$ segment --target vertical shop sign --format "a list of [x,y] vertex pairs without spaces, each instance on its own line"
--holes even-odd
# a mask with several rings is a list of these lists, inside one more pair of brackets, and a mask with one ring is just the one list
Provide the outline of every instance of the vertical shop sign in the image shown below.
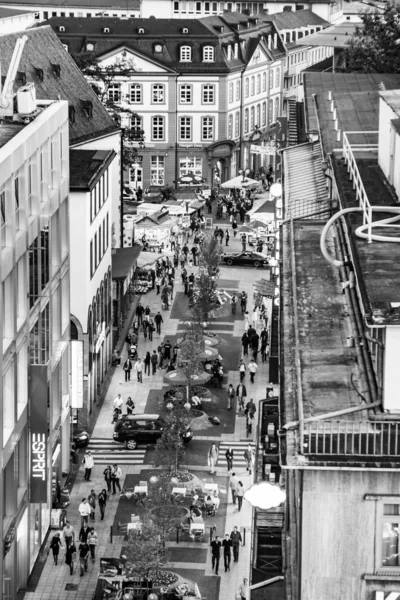
[[30,503],[47,503],[47,481],[48,477],[47,456],[48,429],[47,425],[48,409],[47,365],[32,365],[30,368],[31,372],[30,383],[30,470]]
[[83,341],[75,340],[70,342],[71,352],[71,408],[79,409],[83,407]]

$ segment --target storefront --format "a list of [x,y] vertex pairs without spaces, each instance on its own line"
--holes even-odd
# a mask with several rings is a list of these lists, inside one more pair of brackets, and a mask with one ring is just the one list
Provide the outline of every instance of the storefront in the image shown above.
[[231,177],[236,175],[236,173],[232,174],[232,158],[236,144],[233,140],[224,140],[223,141],[219,141],[212,144],[206,148],[208,163],[210,167],[210,174],[209,183],[211,187],[215,187],[217,185],[229,180]]
[[139,244],[129,248],[119,248],[114,250],[112,256],[112,292],[113,314],[113,346],[114,348],[120,331],[123,325],[125,317],[134,299],[134,283],[137,260],[140,254],[142,248]]

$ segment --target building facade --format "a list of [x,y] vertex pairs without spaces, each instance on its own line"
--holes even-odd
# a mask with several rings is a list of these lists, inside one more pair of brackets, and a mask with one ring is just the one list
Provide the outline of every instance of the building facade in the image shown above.
[[98,398],[100,386],[106,375],[109,366],[113,343],[112,328],[111,294],[112,290],[111,269],[111,223],[112,203],[111,199],[112,181],[112,163],[116,155],[112,150],[70,150],[71,175],[70,182],[70,218],[71,224],[70,249],[71,297],[71,340],[83,342],[83,368],[85,375],[83,386],[83,398],[82,407],[76,409],[73,416],[80,428],[86,429],[94,406]]
[[55,487],[63,472],[69,470],[70,450],[69,313],[69,235],[68,203],[69,181],[68,130],[68,104],[64,101],[38,103],[38,114],[25,126],[21,120],[4,122],[0,132],[0,150],[1,256],[0,267],[2,320],[1,329],[3,346],[1,357],[2,385],[0,389],[1,419],[1,435],[0,472],[2,493],[0,499],[2,525],[0,529],[4,560],[0,571],[2,598],[10,600],[16,597],[17,591],[26,587],[27,580],[48,530]]

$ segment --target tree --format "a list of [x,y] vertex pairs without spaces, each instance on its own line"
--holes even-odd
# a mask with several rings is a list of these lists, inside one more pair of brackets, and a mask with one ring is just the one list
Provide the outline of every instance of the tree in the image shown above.
[[142,520],[140,530],[134,531],[128,535],[127,544],[125,547],[125,556],[127,560],[125,566],[128,572],[128,576],[135,576],[143,578],[149,578],[150,572],[159,570],[166,563],[166,558],[157,526],[150,520]]
[[196,286],[193,293],[192,300],[193,304],[191,310],[195,320],[200,324],[208,321],[210,312],[219,305],[216,293],[219,270],[220,259],[222,253],[221,246],[213,235],[212,236],[205,240],[200,249],[199,260],[199,271],[198,276],[195,281]]
[[400,73],[400,6],[392,3],[386,3],[383,13],[377,12],[362,14],[363,27],[356,27],[355,32],[348,42],[344,52],[345,64],[345,71],[350,72],[375,73]]
[[183,441],[183,437],[191,418],[188,410],[183,402],[178,398],[172,398],[167,404],[163,403],[160,412],[166,423],[166,426],[161,437],[156,444],[154,461],[156,466],[160,466],[164,468],[170,477],[179,470],[183,462],[186,452],[186,448]]

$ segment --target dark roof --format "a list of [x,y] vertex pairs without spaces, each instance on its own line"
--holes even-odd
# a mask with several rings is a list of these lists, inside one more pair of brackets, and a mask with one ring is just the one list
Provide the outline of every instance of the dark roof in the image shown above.
[[[219,16],[207,17],[203,19],[157,19],[153,17],[146,19],[122,19],[103,17],[94,19],[54,17],[48,21],[63,43],[68,45],[69,52],[73,54],[84,51],[87,42],[94,43],[96,56],[101,57],[121,48],[129,49],[175,72],[211,72],[215,73],[228,72],[243,68],[251,57],[260,41],[262,35],[274,34],[276,29],[273,23],[258,21],[257,25],[251,18],[241,14],[231,13]],[[245,52],[241,48],[237,59],[227,60],[226,46],[234,42],[247,40]],[[215,62],[202,63],[202,48],[206,43],[215,46]],[[179,62],[180,46],[184,44],[192,45],[193,58],[191,62]],[[284,54],[284,47],[279,37],[277,49],[268,51],[266,42],[262,42],[268,55],[272,58]],[[162,53],[155,53],[155,43],[160,43],[165,47]],[[219,26],[224,26],[224,34],[218,31]],[[189,29],[189,34],[182,33],[183,29]],[[103,33],[105,27],[109,28],[109,33]],[[138,29],[143,29],[145,34],[139,34]],[[61,25],[66,31],[59,31]],[[247,28],[248,21],[252,26]],[[236,31],[239,24],[240,32]]]
[[[93,139],[118,131],[118,127],[109,115],[77,66],[71,57],[65,50],[52,29],[48,25],[22,31],[28,38],[25,44],[18,70],[25,73],[27,82],[34,82],[36,90],[36,94],[39,99],[68,100],[70,105],[75,108],[75,122],[70,122],[69,126],[70,144],[76,144]],[[15,45],[17,39],[21,37],[22,32],[0,36],[0,52],[3,73],[7,71]],[[92,118],[87,117],[83,109],[82,101],[90,101],[92,108]],[[60,65],[60,77],[53,71],[52,64]],[[14,86],[15,91],[23,84],[21,80],[16,80]],[[43,82],[37,74],[39,68],[43,71]]]
[[24,125],[19,124],[15,123],[9,123],[5,122],[0,125],[0,148],[7,144],[8,142],[24,128]]
[[129,273],[132,267],[135,267],[138,258],[140,254],[142,249],[142,245],[137,245],[127,248],[118,248],[114,250],[111,257],[112,259],[112,279],[125,279]]
[[70,191],[86,190],[89,191],[94,187],[104,171],[112,161],[116,154],[113,150],[93,150],[71,149],[69,154],[70,164]]
[[276,23],[277,30],[283,30],[318,26],[327,27],[331,24],[310,9],[297,11],[289,11],[281,12],[271,15],[260,15],[261,20],[270,20]]
[[353,34],[357,26],[362,28],[362,24],[349,22],[345,22],[329,27],[309,36],[304,37],[298,41],[298,45],[325,46],[337,48],[344,48]]
[[[140,0],[130,0],[128,9],[126,0],[113,0],[112,5],[110,4],[109,0],[35,0],[23,0],[23,4],[31,4],[35,7],[39,6],[44,7],[48,6],[50,10],[59,7],[65,10],[76,8],[94,9],[99,8],[105,9],[111,12],[113,7],[125,9],[127,13],[134,11],[140,10]],[[21,0],[7,0],[7,4],[21,5]]]
[[[304,72],[304,89],[307,130],[315,130],[321,127],[324,152],[329,154],[333,149],[341,146],[341,142],[337,142],[337,133],[333,126],[331,103],[328,97],[328,92],[331,91],[337,110],[337,115],[339,123],[339,128],[342,132],[351,131],[376,131],[378,127],[379,93],[379,84],[383,83],[386,90],[400,89],[400,74],[366,74],[356,73]],[[313,94],[317,94],[318,118],[315,109],[315,104],[313,100]]]

